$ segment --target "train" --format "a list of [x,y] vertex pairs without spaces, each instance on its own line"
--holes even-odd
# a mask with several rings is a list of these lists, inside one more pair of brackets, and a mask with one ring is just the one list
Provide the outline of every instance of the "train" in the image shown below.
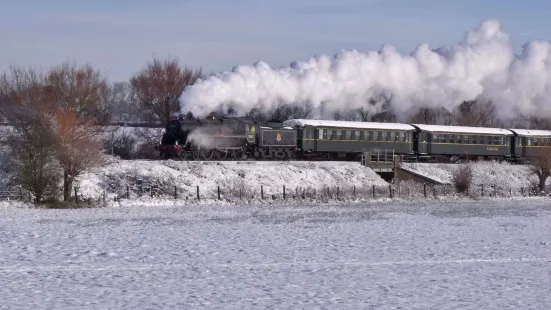
[[177,158],[187,160],[219,160],[232,159],[236,160],[249,158],[260,159],[271,159],[286,160],[294,158],[297,150],[297,131],[292,128],[286,128],[280,120],[272,120],[265,123],[259,123],[243,117],[219,117],[213,116],[202,119],[185,119],[172,116],[167,124],[159,147],[160,155],[165,158]]
[[263,123],[242,117],[221,117],[212,116],[202,119],[186,119],[173,116],[167,125],[158,149],[161,157],[170,158],[205,160],[244,159],[249,158],[271,160],[360,160],[365,153],[384,152],[418,161],[429,161],[448,162],[462,159],[477,160],[504,160],[514,162],[524,162],[534,157],[551,155],[551,130],[516,129],[396,123],[363,122],[307,119],[272,120]]

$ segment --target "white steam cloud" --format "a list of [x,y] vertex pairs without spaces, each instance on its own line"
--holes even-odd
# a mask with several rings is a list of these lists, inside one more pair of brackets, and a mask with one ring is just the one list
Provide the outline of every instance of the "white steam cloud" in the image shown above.
[[302,62],[294,62],[288,67],[273,69],[266,63],[259,62],[252,66],[237,66],[230,72],[225,72],[209,77],[186,89],[180,98],[182,113],[192,112],[196,116],[201,117],[213,111],[226,110],[231,106],[238,115],[243,115],[254,108],[269,112],[283,103],[297,106],[306,105],[316,111],[321,118],[335,111],[345,111],[367,106],[366,101],[383,93],[391,96],[394,112],[403,116],[420,107],[444,107],[451,110],[459,105],[462,101],[479,99],[492,100],[497,106],[502,117],[527,116],[551,116],[551,61],[550,46],[549,42],[535,41],[526,43],[520,56],[515,54],[508,35],[503,32],[499,21],[489,20],[481,23],[479,27],[467,33],[463,41],[454,46],[432,49],[426,44],[421,44],[409,55],[401,55],[392,47],[386,46],[377,52],[342,51],[332,57],[321,55]]

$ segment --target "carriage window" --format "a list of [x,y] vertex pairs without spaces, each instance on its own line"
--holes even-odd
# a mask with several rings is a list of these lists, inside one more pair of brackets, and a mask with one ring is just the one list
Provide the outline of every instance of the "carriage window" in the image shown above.
[[374,136],[373,131],[366,131],[368,135],[367,138],[367,140],[372,141],[374,141]]
[[321,140],[322,139],[326,139],[327,135],[327,130],[323,129],[322,131],[322,129],[318,129],[318,131],[319,137],[317,137]]
[[405,133],[403,132],[399,132],[399,141],[404,142],[405,140]]
[[500,145],[501,143],[500,138],[499,136],[495,136],[494,139],[496,145]]
[[479,144],[485,144],[485,136],[480,136],[478,137],[479,139]]
[[364,131],[359,131],[359,139],[361,140],[365,140],[366,137],[365,136]]
[[527,138],[527,145],[530,146],[532,145],[532,138]]
[[351,140],[351,136],[352,132],[351,130],[347,130],[345,131],[346,133],[346,140]]
[[386,141],[392,141],[392,132],[386,132]]
[[400,134],[399,132],[395,132],[394,135],[394,141],[400,141]]
[[355,130],[354,139],[355,140],[359,140],[360,138],[360,132],[359,130]]
[[518,137],[514,138],[517,140],[517,146],[522,146],[522,138]]
[[436,133],[434,133],[432,137],[433,137],[432,141],[436,143],[438,143],[440,138],[440,135]]
[[376,131],[376,136],[375,140],[378,141],[382,141],[383,139],[383,132],[379,131],[377,133]]
[[478,137],[476,136],[471,136],[471,144],[477,144]]
[[462,143],[461,135],[455,135],[455,143]]
[[336,130],[335,131],[335,136],[334,136],[335,138],[333,139],[337,140],[341,140],[342,134],[342,130],[338,129]]

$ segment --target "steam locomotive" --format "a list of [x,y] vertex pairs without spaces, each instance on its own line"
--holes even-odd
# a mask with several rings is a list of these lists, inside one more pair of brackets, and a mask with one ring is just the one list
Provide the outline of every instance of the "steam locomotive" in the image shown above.
[[167,125],[158,149],[163,158],[176,158],[186,160],[217,160],[232,159],[236,160],[249,158],[262,159],[276,159],[283,160],[293,158],[296,151],[296,144],[297,138],[295,129],[284,127],[282,122],[278,120],[272,120],[264,124],[245,118],[233,117],[219,117],[212,115],[203,119],[186,118],[179,116],[172,116]]

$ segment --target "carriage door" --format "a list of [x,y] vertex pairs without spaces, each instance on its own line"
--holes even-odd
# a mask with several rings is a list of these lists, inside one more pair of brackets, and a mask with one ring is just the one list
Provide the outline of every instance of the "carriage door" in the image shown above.
[[435,134],[431,133],[427,133],[427,152],[430,154],[432,151],[432,147],[433,135]]
[[417,137],[418,141],[416,141],[418,146],[418,150],[420,154],[427,154],[428,150],[427,149],[428,143],[427,138],[428,134],[425,132],[421,132],[417,134]]
[[303,149],[305,148],[305,144],[307,141],[306,137],[303,136],[303,134],[307,132],[308,129],[303,127],[304,128],[296,127],[295,131],[297,136],[296,135],[297,143],[297,147],[301,149]]
[[523,137],[521,138],[522,144],[521,148],[522,152],[522,157],[526,157],[527,143],[527,137]]
[[317,150],[317,143],[320,136],[320,132],[324,133],[322,132],[324,131],[316,128],[311,128],[311,129],[313,136],[311,142],[312,150]]

